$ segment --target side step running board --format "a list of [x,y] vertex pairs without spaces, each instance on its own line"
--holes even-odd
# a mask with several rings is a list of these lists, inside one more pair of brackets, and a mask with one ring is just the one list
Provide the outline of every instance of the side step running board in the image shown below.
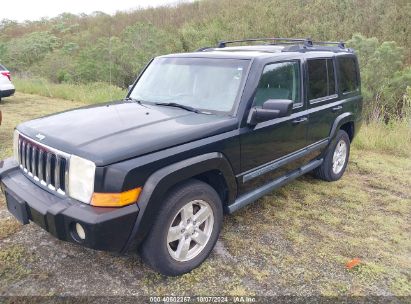
[[278,188],[292,180],[297,178],[302,175],[311,171],[322,164],[323,160],[322,159],[312,161],[306,165],[288,174],[278,178],[250,192],[243,195],[236,199],[234,203],[227,207],[228,211],[230,214],[247,205],[254,202],[260,198]]

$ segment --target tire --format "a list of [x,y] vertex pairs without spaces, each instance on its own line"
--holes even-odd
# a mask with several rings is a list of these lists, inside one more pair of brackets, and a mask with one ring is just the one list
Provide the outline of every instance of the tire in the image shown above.
[[[328,148],[325,154],[324,160],[322,164],[317,168],[314,171],[315,176],[320,179],[327,181],[335,181],[340,179],[344,173],[348,163],[350,151],[350,140],[348,134],[343,130],[339,130],[332,143]],[[334,155],[336,152],[336,159],[334,159]],[[341,155],[341,158],[338,156]]]
[[[171,276],[176,276],[189,272],[200,265],[210,254],[218,238],[222,226],[223,212],[221,199],[215,190],[207,184],[201,181],[192,179],[185,182],[175,187],[168,195],[156,218],[151,230],[140,248],[140,253],[145,263],[155,270],[164,275]],[[197,218],[201,215],[200,219]]]

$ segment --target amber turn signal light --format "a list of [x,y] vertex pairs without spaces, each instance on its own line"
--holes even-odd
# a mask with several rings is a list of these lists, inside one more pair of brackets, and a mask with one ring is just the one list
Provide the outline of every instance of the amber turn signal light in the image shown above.
[[143,188],[139,187],[134,189],[127,191],[119,193],[93,193],[91,203],[92,206],[105,207],[122,207],[136,202]]

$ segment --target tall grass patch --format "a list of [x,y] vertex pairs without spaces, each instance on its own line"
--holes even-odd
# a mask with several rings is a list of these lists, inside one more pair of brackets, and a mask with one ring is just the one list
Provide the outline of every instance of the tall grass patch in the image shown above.
[[31,79],[23,78],[14,78],[13,80],[17,91],[30,94],[34,94],[48,97],[65,99],[67,100],[78,101],[86,103],[93,103],[106,102],[112,100],[121,99],[125,97],[126,91],[116,86],[110,85],[106,83],[100,82],[84,84],[74,84],[64,83],[58,84],[52,83],[42,78]]
[[399,156],[411,157],[411,120],[402,120],[400,121],[394,121],[388,124],[376,121],[363,125],[356,138],[354,141],[354,146],[359,149],[379,151]]

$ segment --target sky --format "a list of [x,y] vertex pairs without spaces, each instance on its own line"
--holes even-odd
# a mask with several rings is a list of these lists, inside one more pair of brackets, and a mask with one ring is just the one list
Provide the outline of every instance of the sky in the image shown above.
[[84,13],[89,14],[95,11],[101,11],[110,14],[120,11],[135,9],[141,7],[158,6],[160,5],[175,4],[182,1],[178,0],[91,0],[1,0],[0,11],[0,20],[5,19],[20,21],[30,20],[32,21],[41,19],[43,17],[47,17],[52,18],[64,12],[67,12],[75,14]]

